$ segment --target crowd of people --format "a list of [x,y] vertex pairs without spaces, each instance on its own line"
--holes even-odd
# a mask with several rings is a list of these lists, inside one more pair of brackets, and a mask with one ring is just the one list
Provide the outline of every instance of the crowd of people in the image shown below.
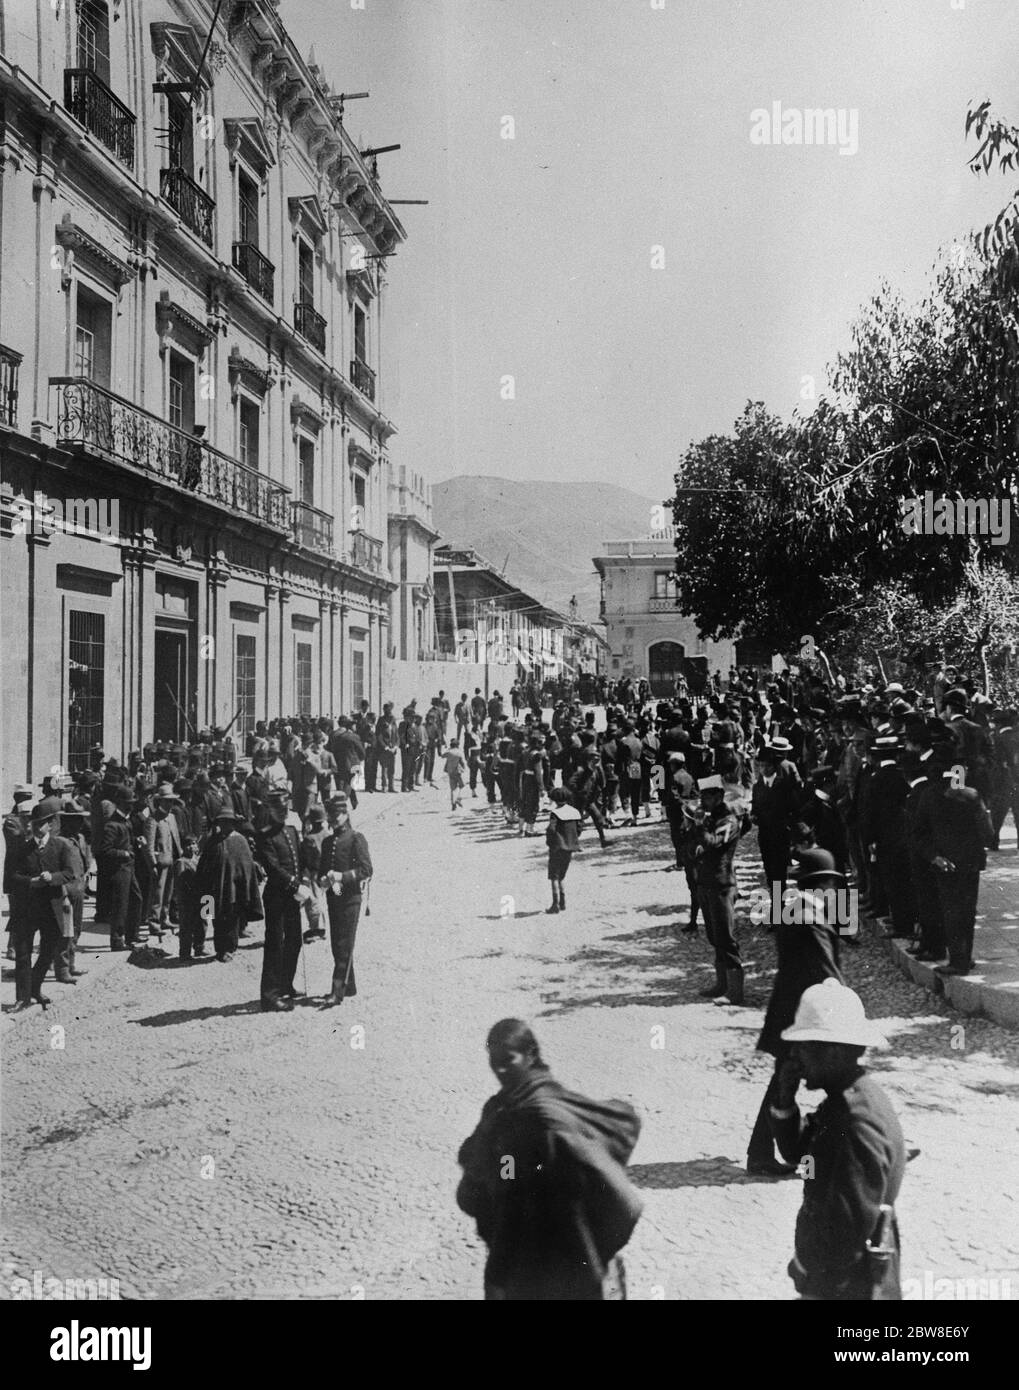
[[[100,755],[72,775],[56,767],[40,786],[18,785],[5,823],[5,881],[19,1010],[49,1003],[41,988],[49,968],[65,986],[82,976],[75,955],[88,894],[116,952],[176,934],[180,958],[195,961],[212,950],[227,965],[254,920],[266,922],[260,1007],[277,1013],[293,1009],[301,941],[329,935],[334,964],[325,1005],[354,994],[353,945],[373,869],[367,841],[350,823],[360,795],[412,794],[446,776],[453,816],[469,790],[513,835],[533,836],[544,813],[552,914],[566,911],[565,878],[588,821],[607,851],[615,829],[661,818],[668,822],[675,870],[686,875],[691,909],[682,930],[693,939],[702,920],[715,972],[702,994],[722,1004],[744,1004],[743,968],[737,930],[734,858],[740,838],[755,828],[767,890],[766,925],[776,932],[777,970],[758,1047],[774,1057],[774,1071],[748,1142],[747,1167],[755,1175],[786,1177],[816,1138],[817,1122],[800,1124],[794,1096],[803,1079],[837,1097],[848,1135],[873,1159],[878,1175],[817,1176],[809,1189],[814,1235],[798,1241],[794,1281],[806,1297],[859,1297],[861,1269],[832,1275],[833,1239],[816,1234],[845,1200],[847,1181],[869,1241],[877,1212],[901,1183],[905,1148],[889,1105],[858,1066],[874,1033],[841,975],[839,950],[856,938],[832,903],[833,890],[853,887],[860,912],[946,974],[970,972],[980,875],[1010,810],[1019,825],[1019,729],[1014,708],[995,704],[949,668],[928,694],[885,680],[850,689],[844,680],[735,671],[655,702],[645,682],[626,680],[607,687],[604,723],[567,688],[548,709],[522,701],[524,689],[432,697],[427,707],[362,704],[351,716],[279,718],[255,723],[240,749],[219,729],[188,745],[157,743],[131,753],[125,765]],[[534,1037],[520,1020],[506,1020],[488,1041],[502,1087],[460,1155],[465,1172],[459,1200],[491,1245],[490,1298],[521,1297],[524,1288],[573,1290],[529,1296],[600,1297],[619,1280],[612,1241],[600,1241],[598,1221],[577,1215],[555,1228],[570,1250],[598,1248],[583,1278],[567,1277],[522,1235],[510,1260],[501,1210],[526,1195],[526,1185],[494,1185],[487,1161],[531,1110],[558,1115],[581,1170],[624,1164],[637,1132],[635,1117],[613,1102],[607,1111],[551,1082]],[[628,1232],[640,1213],[621,1178],[615,1185],[613,1229]],[[897,1253],[897,1233],[886,1221],[878,1244]],[[542,1171],[541,1146],[522,1157],[528,1173]]]

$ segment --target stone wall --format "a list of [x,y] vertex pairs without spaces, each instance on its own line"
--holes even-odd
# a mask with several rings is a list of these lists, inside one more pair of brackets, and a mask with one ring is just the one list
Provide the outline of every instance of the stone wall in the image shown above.
[[442,689],[452,708],[464,691],[471,698],[477,686],[486,697],[498,689],[505,698],[509,710],[508,692],[516,677],[516,664],[503,665],[452,661],[405,661],[386,659],[383,663],[383,700],[392,702],[398,717],[404,706],[416,696],[418,709],[423,713],[429,706],[431,699]]

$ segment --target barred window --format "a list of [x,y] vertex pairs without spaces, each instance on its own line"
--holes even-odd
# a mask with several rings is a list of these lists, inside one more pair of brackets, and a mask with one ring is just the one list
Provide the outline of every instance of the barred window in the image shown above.
[[296,684],[297,712],[298,716],[312,716],[312,643],[298,642],[296,646]]
[[89,765],[89,749],[96,744],[102,744],[104,723],[104,676],[105,620],[103,615],[81,610],[69,610],[69,625],[67,720],[68,732],[68,768],[72,771],[86,770]]
[[235,639],[235,689],[234,708],[240,710],[237,722],[239,739],[244,739],[253,730],[255,722],[257,689],[256,638],[253,634],[238,634]]
[[363,649],[353,648],[351,652],[351,692],[352,706],[357,707],[365,697],[365,653]]

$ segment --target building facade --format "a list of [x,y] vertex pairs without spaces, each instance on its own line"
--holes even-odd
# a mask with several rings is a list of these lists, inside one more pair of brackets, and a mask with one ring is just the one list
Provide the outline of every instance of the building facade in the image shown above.
[[388,488],[388,551],[390,576],[395,586],[390,597],[389,634],[389,656],[400,661],[426,662],[436,659],[436,642],[433,600],[433,551],[440,538],[432,526],[431,486],[404,465],[395,468],[390,464]]
[[614,680],[624,677],[647,678],[655,696],[672,696],[677,678],[683,675],[694,692],[702,687],[706,677],[717,670],[725,681],[737,655],[735,642],[712,641],[702,638],[693,619],[679,613],[676,600],[674,530],[670,526],[641,539],[606,541],[603,555],[593,558],[602,582],[601,614],[606,626],[609,653],[607,675]]
[[200,728],[231,723],[242,736],[258,717],[343,712],[364,698],[378,704],[389,647],[390,596],[403,581],[389,577],[389,443],[396,429],[385,413],[383,299],[385,258],[405,236],[369,158],[362,156],[342,124],[342,108],[319,69],[298,55],[272,0],[227,0],[211,35],[216,0],[64,0],[0,6],[0,560],[4,573],[3,730],[5,778],[37,777],[54,763],[80,768],[97,745],[120,758],[151,739],[184,739]]
[[523,681],[561,676],[568,664],[566,638],[570,628],[569,620],[510,583],[472,548],[439,545],[434,558],[434,608],[440,651],[464,662],[486,662],[504,666],[516,663],[516,677]]

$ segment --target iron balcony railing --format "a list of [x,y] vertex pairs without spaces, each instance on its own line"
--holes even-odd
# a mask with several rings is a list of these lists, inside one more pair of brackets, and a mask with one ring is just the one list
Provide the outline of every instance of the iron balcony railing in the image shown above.
[[76,446],[122,460],[188,492],[220,504],[286,533],[292,528],[289,489],[212,447],[209,443],[178,428],[123,399],[86,378],[50,378],[50,385],[58,390],[56,440],[62,446]]
[[0,422],[16,429],[18,409],[18,377],[23,355],[0,344]]
[[354,358],[350,364],[350,378],[355,387],[371,400],[375,400],[375,373],[366,363],[358,358]]
[[213,246],[213,217],[215,202],[183,168],[174,166],[160,171],[160,194],[190,229],[209,246]]
[[380,573],[382,568],[383,542],[362,532],[349,532],[348,562],[355,566],[373,573]]
[[274,266],[266,257],[262,255],[254,244],[247,242],[233,242],[233,265],[252,288],[271,305],[274,299]]
[[113,93],[93,69],[86,68],[65,69],[64,80],[64,104],[69,113],[100,141],[133,172],[135,160],[135,134],[136,116]]
[[671,595],[666,597],[656,596],[649,598],[648,611],[654,613],[666,612],[675,614],[678,610],[678,600],[676,595]]
[[298,544],[308,549],[328,554],[333,554],[334,522],[329,514],[303,501],[294,501],[292,505],[293,531]]
[[294,324],[296,331],[316,348],[320,352],[324,354],[326,343],[326,320],[316,311],[311,303],[305,302],[298,302],[294,308]]

